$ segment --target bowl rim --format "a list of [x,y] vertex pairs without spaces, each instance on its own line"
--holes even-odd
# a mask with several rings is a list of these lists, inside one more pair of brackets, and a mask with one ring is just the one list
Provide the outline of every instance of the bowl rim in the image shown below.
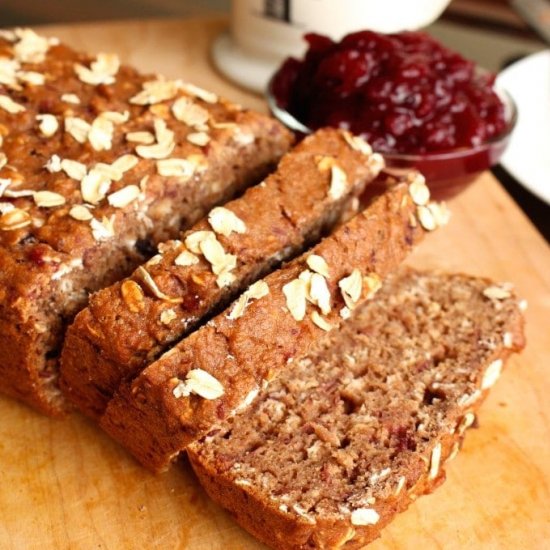
[[[505,106],[507,127],[504,132],[478,145],[467,147],[461,147],[440,152],[414,153],[400,153],[384,152],[380,153],[387,159],[412,162],[424,160],[437,161],[443,161],[472,155],[486,150],[507,140],[512,133],[517,123],[518,117],[518,108],[511,94],[501,86],[495,83],[493,89]],[[305,134],[310,134],[314,131],[302,123],[288,111],[279,105],[273,93],[272,88],[276,73],[269,80],[265,93],[268,106],[273,116],[291,130]]]

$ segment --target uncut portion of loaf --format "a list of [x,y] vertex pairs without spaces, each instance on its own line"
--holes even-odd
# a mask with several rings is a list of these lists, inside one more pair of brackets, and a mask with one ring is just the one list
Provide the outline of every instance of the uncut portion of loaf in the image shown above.
[[77,53],[53,39],[41,38],[29,30],[3,31],[0,37],[0,301],[0,391],[24,401],[45,413],[58,414],[64,406],[57,385],[57,359],[65,325],[85,303],[88,293],[120,279],[154,253],[156,243],[172,238],[206,213],[213,205],[223,202],[265,175],[292,143],[291,136],[280,124],[268,117],[245,110],[206,91],[186,83],[143,74],[121,64],[115,55],[101,54],[95,57]]
[[321,548],[360,548],[380,535],[380,530],[417,497],[433,489],[445,479],[444,465],[458,453],[465,431],[475,420],[474,412],[496,380],[507,356],[524,348],[523,316],[508,286],[498,286],[485,279],[405,270],[386,279],[379,293],[353,316],[339,333],[335,333],[307,357],[288,367],[249,407],[210,432],[204,439],[187,448],[191,463],[210,496],[230,511],[241,525],[272,548],[286,550]]
[[[420,222],[435,229],[431,211],[438,212],[435,204],[416,206],[413,196],[425,204],[429,195],[421,177],[415,177],[413,182],[393,185],[357,215],[303,255],[255,284],[252,296],[245,293],[231,306],[167,352],[142,372],[132,383],[123,384],[108,406],[100,424],[106,431],[130,450],[145,466],[154,470],[164,470],[179,452],[237,409],[246,406],[263,385],[308,351],[312,344],[343,322],[353,309],[373,293],[383,277],[397,266],[426,231]],[[258,295],[258,284],[262,292]]]
[[[349,211],[367,184],[375,178],[383,165],[382,157],[372,152],[366,143],[339,130],[326,129],[308,137],[282,159],[276,171],[258,186],[251,188],[241,197],[211,211],[209,215],[181,235],[180,239],[161,244],[157,255],[127,278],[93,295],[87,308],[80,312],[67,332],[61,358],[61,386],[65,394],[81,411],[94,418],[101,415],[121,381],[135,376],[172,343],[196,326],[204,316],[223,307],[248,285],[282,261],[297,254],[308,244],[317,240]],[[197,251],[192,241],[198,237],[210,239]],[[341,181],[344,186],[334,193],[334,184]]]

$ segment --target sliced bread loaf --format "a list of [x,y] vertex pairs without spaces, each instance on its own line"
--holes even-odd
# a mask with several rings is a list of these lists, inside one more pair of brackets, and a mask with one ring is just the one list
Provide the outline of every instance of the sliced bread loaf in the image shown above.
[[121,279],[151,255],[156,243],[172,238],[201,218],[208,210],[261,179],[291,145],[291,134],[270,117],[248,111],[192,84],[141,73],[120,63],[116,54],[89,56],[76,52],[55,40],[41,37],[29,30],[2,31],[0,38],[2,69],[0,121],[2,148],[0,158],[0,391],[50,414],[62,413],[64,404],[58,385],[58,359],[65,326],[85,304],[89,293]]
[[347,548],[360,548],[380,535],[380,530],[417,497],[434,489],[445,478],[444,465],[458,453],[466,429],[475,421],[474,412],[500,374],[504,359],[524,346],[523,320],[518,303],[507,286],[496,286],[484,278],[404,271],[387,279],[374,299],[358,310],[341,331],[333,333],[307,357],[293,363],[247,408],[211,431],[203,440],[188,447],[188,453],[197,475],[211,497],[229,510],[241,525],[272,548],[282,550]]
[[382,278],[397,266],[428,229],[434,229],[443,216],[437,204],[427,205],[429,193],[421,178],[410,174],[412,182],[392,184],[386,192],[376,197],[368,207],[300,257],[251,286],[234,304],[171,349],[148,367],[131,383],[123,384],[108,406],[100,422],[105,430],[124,445],[146,466],[154,470],[163,470],[191,442],[205,434],[214,425],[248,404],[261,388],[286,367],[308,352],[313,343],[347,319],[351,310],[370,297],[378,287]]
[[182,234],[179,240],[160,244],[158,254],[127,278],[93,295],[87,308],[80,312],[67,332],[61,358],[61,386],[65,394],[81,411],[94,418],[99,417],[122,380],[134,377],[172,343],[194,328],[209,313],[220,310],[244,288],[284,260],[296,255],[346,216],[367,184],[375,178],[383,166],[382,156],[372,153],[367,143],[342,131],[326,129],[309,136],[281,160],[277,170],[258,186],[249,189],[242,197],[212,210],[207,217]]

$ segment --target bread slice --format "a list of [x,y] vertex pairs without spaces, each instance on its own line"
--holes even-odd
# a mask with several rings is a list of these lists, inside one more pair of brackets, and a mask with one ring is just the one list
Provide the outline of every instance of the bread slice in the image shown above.
[[[343,322],[353,309],[373,293],[384,276],[398,265],[428,229],[434,229],[442,216],[436,204],[425,205],[430,195],[421,178],[411,175],[415,181],[391,185],[387,192],[375,198],[368,207],[300,257],[251,286],[234,304],[171,349],[143,371],[132,383],[123,384],[108,406],[99,424],[111,435],[125,446],[148,468],[158,471],[166,469],[172,459],[190,443],[208,432],[213,426],[248,404],[261,388],[293,362],[308,352],[312,344]],[[424,204],[417,207],[414,200]]]
[[518,303],[507,285],[499,286],[480,278],[405,270],[386,279],[379,293],[346,324],[306,358],[292,363],[250,406],[211,431],[202,441],[192,444],[187,450],[194,469],[210,496],[230,511],[240,525],[274,549],[289,550],[320,548],[360,548],[380,535],[380,530],[418,496],[431,491],[445,479],[444,465],[458,453],[466,429],[474,423],[476,410],[499,375],[505,358],[524,347],[523,320]]
[[[129,277],[93,295],[87,308],[80,312],[67,332],[61,358],[61,386],[65,394],[82,412],[94,418],[99,417],[122,380],[133,378],[173,342],[180,339],[213,311],[219,311],[250,284],[282,261],[298,254],[306,245],[316,241],[347,214],[367,184],[375,178],[383,166],[382,156],[372,153],[367,144],[339,130],[326,129],[309,136],[282,159],[276,171],[259,185],[250,189],[241,197],[211,211],[210,215],[182,234],[181,239],[161,244],[158,254]],[[207,235],[222,245],[224,253],[234,259],[231,268],[216,275],[217,266],[203,256],[188,250],[197,235]],[[337,194],[331,193],[333,175],[345,174],[344,186]]]
[[178,235],[216,205],[263,178],[293,142],[290,133],[272,118],[245,110],[206,91],[186,83],[138,73],[135,69],[120,64],[116,55],[85,56],[53,40],[38,36],[29,30],[1,31],[0,48],[3,60],[0,123],[3,144],[0,156],[0,391],[49,414],[61,414],[64,403],[57,384],[59,354],[65,326],[86,303],[88,293],[119,280],[153,254],[156,244]]

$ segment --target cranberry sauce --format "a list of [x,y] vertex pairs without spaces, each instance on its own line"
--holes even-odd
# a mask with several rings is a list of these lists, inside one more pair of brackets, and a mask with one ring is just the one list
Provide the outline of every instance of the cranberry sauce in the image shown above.
[[272,89],[278,104],[311,129],[327,126],[346,128],[366,138],[376,150],[383,152],[410,153],[442,152],[460,147],[476,146],[500,135],[506,130],[505,108],[493,89],[494,75],[476,71],[475,64],[443,46],[425,33],[409,32],[387,35],[366,31],[346,35],[339,44],[317,33],[304,36],[310,46],[303,61],[289,58],[274,76]]

